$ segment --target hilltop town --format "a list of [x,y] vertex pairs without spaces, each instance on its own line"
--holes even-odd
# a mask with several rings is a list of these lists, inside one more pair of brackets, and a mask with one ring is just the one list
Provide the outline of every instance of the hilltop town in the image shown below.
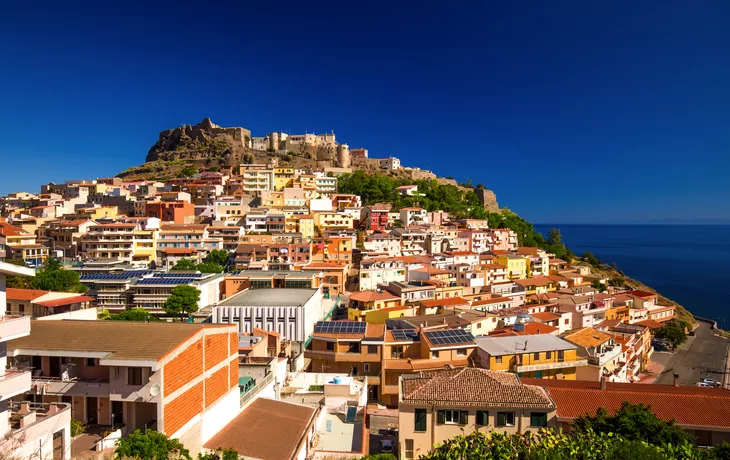
[[[650,405],[658,419],[675,422],[692,446],[712,447],[730,439],[726,341],[675,304],[588,255],[575,255],[565,245],[558,230],[539,236],[525,220],[498,205],[494,192],[411,166],[388,154],[373,158],[368,150],[337,142],[334,133],[293,135],[274,131],[258,138],[245,128],[223,128],[209,120],[162,131],[142,164],[112,177],[53,182],[0,197],[0,304],[7,305],[0,326],[0,399],[4,400],[1,450],[9,457],[98,458],[128,449],[130,439],[153,431],[193,456],[230,448],[247,459],[356,458],[380,452],[408,459],[429,456],[434,446],[473,432],[516,434],[552,428],[570,432],[580,415],[619,411],[624,402]],[[686,360],[694,346],[705,349],[707,364],[688,366]]]

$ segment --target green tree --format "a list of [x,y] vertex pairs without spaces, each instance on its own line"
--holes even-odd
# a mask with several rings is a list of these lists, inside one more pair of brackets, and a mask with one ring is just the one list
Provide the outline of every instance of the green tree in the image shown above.
[[80,277],[77,272],[63,269],[58,259],[53,258],[49,258],[43,267],[30,282],[30,287],[34,289],[64,292],[83,293],[89,289],[80,282]]
[[603,283],[597,280],[593,280],[591,284],[592,287],[600,292],[604,292],[607,290],[607,286]]
[[[11,288],[27,289],[30,288],[32,278],[23,276],[7,276],[6,281],[6,287]],[[20,259],[14,259],[6,259],[4,262],[19,266],[27,267],[24,261]]]
[[672,421],[665,421],[660,419],[652,412],[650,407],[643,404],[632,404],[625,401],[617,411],[612,415],[604,408],[600,408],[594,416],[583,416],[576,419],[574,423],[574,429],[578,432],[586,433],[590,432],[603,433],[613,432],[627,439],[642,441],[655,445],[663,445],[670,444],[677,445],[684,442],[692,441],[692,438]]
[[201,291],[192,286],[186,285],[178,285],[173,288],[170,295],[166,301],[163,308],[167,314],[174,317],[175,316],[180,315],[181,321],[183,321],[185,316],[194,313],[198,310],[198,304],[200,297]]
[[669,340],[674,347],[676,347],[684,343],[688,339],[685,330],[686,324],[676,320],[672,320],[654,331],[655,337],[662,338]]
[[608,284],[613,287],[617,287],[624,286],[625,282],[625,279],[621,277],[615,277],[610,279],[609,278]]
[[197,268],[195,262],[190,259],[182,258],[177,261],[177,263],[169,270],[178,271],[195,271]]
[[178,439],[170,439],[164,434],[154,430],[150,430],[144,433],[137,429],[136,431],[118,441],[115,455],[117,460],[136,458],[140,459],[161,460],[167,460],[171,454],[176,455],[182,459],[192,460],[189,452]]
[[201,263],[196,266],[197,270],[203,273],[222,273],[224,269],[222,266],[216,263],[207,262],[205,263]]
[[230,448],[225,450],[221,449],[217,449],[215,452],[211,452],[204,454],[198,454],[198,460],[238,460],[241,458],[238,453],[235,449]]
[[72,438],[84,433],[86,430],[86,425],[82,422],[79,420],[72,418],[70,424],[70,435]]
[[553,245],[559,245],[563,244],[561,231],[560,230],[556,228],[552,228],[552,229],[548,231],[547,238],[547,243]]
[[582,258],[584,260],[590,264],[595,267],[597,267],[601,265],[601,261],[594,255],[590,252],[587,251],[583,253]]
[[723,442],[716,445],[712,448],[710,458],[720,460],[726,460],[730,459],[730,443],[726,442]]
[[361,460],[397,460],[396,456],[390,453],[378,453],[376,454],[372,454],[361,457]]
[[209,253],[207,258],[207,262],[218,264],[222,267],[227,267],[229,260],[229,252],[225,250],[219,250],[215,249]]
[[142,308],[133,308],[135,309],[126,310],[117,314],[114,314],[109,317],[109,320],[116,321],[128,321],[145,322],[158,320],[150,312]]
[[199,173],[198,169],[192,166],[188,166],[184,168],[183,168],[180,173],[182,177],[190,177],[195,175]]

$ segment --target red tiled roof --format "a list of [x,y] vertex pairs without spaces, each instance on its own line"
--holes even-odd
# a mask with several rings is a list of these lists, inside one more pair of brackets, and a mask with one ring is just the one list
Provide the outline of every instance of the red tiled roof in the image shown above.
[[634,290],[629,292],[629,295],[632,295],[637,297],[644,298],[648,297],[649,298],[658,296],[657,295],[657,294],[645,291],[639,290]]
[[561,318],[561,316],[550,312],[539,312],[531,314],[532,317],[540,321],[548,321],[557,320]]
[[449,402],[470,405],[482,405],[512,407],[551,408],[555,406],[553,402],[542,388],[531,385],[523,385],[514,374],[475,368],[466,368],[462,369],[447,369],[422,372],[414,376],[402,379],[403,401],[425,403],[444,403]]
[[538,334],[550,334],[558,330],[558,329],[552,326],[545,324],[537,322],[529,322],[524,325],[524,332],[531,335]]
[[364,302],[370,302],[380,300],[389,300],[400,299],[400,297],[394,295],[386,291],[380,292],[369,290],[352,293],[349,298],[349,299],[353,301]]
[[49,293],[51,291],[29,289],[7,288],[6,291],[6,296],[8,300],[25,301],[31,301],[44,295]]
[[563,381],[557,384],[539,379],[523,379],[523,383],[530,383],[544,387],[557,406],[557,415],[559,419],[570,420],[587,413],[594,415],[600,406],[612,413],[619,409],[624,400],[634,404],[642,403],[651,406],[652,411],[662,420],[675,420],[680,426],[697,427],[715,427],[730,428],[730,418],[726,416],[730,411],[730,390],[694,387],[677,387],[666,385],[632,384],[607,384],[606,390],[601,390],[598,382],[571,381],[570,385],[562,385]]
[[656,329],[660,328],[664,326],[665,325],[661,323],[654,320],[648,319],[649,320],[644,320],[636,323],[636,324],[647,327],[651,329]]
[[70,297],[38,302],[34,302],[35,304],[46,307],[51,308],[61,306],[70,305],[76,303],[93,301],[93,298],[88,296],[73,296],[75,297]]

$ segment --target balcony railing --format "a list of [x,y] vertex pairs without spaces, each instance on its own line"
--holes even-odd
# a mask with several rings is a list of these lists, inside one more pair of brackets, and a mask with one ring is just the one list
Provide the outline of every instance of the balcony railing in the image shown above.
[[6,341],[11,339],[29,335],[30,331],[30,316],[4,315],[6,316],[0,316],[0,341]]
[[616,345],[610,350],[608,350],[601,354],[594,356],[589,356],[588,359],[589,364],[600,366],[603,366],[607,363],[612,361],[616,358],[621,355],[622,350],[620,345]]
[[547,363],[543,363],[523,365],[515,365],[513,369],[517,372],[530,372],[547,370],[554,369],[560,369],[567,368],[584,366],[588,364],[588,360],[584,359],[577,359],[575,360],[566,360]]
[[257,395],[266,387],[273,382],[274,378],[274,373],[270,373],[260,381],[256,382],[253,388],[248,391],[244,393],[240,396],[240,407],[242,408],[250,402]]
[[5,400],[17,395],[27,392],[31,386],[31,374],[29,370],[21,369],[6,369],[4,375],[0,376],[0,400]]

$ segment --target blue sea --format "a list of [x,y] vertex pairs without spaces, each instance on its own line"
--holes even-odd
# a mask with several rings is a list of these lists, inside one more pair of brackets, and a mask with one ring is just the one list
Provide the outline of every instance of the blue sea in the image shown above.
[[639,280],[682,305],[695,315],[718,320],[720,327],[730,327],[730,303],[728,296],[730,285],[730,225],[594,225],[540,224],[533,227],[545,236],[551,228],[560,228],[566,246],[578,255],[589,250],[606,264],[615,263],[627,276]]

